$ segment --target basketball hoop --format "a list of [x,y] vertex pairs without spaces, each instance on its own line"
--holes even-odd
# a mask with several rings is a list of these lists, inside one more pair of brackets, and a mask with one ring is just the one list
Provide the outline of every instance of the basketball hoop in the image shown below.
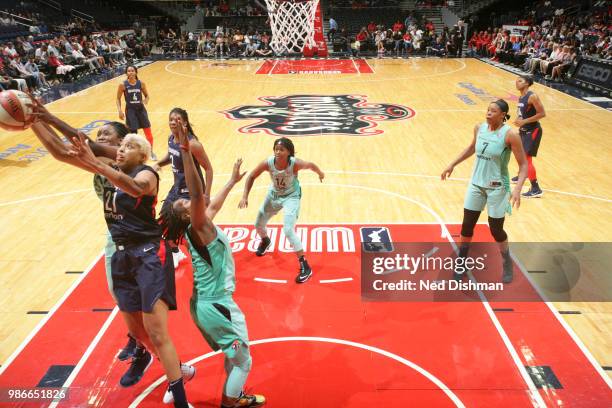
[[277,55],[293,53],[302,53],[305,47],[309,49],[313,49],[317,46],[314,40],[314,25],[315,15],[319,0],[265,0],[269,14],[272,36],[270,44],[271,47]]

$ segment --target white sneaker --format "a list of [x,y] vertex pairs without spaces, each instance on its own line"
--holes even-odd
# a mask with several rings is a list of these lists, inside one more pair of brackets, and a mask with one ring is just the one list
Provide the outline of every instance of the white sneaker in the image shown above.
[[186,259],[187,259],[187,255],[180,250],[180,247],[178,252],[174,252],[172,253],[174,266],[176,269],[180,263],[181,262]]
[[[183,378],[184,383],[188,382],[196,375],[196,370],[194,366],[189,365],[181,363],[181,370]],[[173,395],[168,388],[167,388],[164,394],[163,399],[163,404],[172,404],[174,401]]]

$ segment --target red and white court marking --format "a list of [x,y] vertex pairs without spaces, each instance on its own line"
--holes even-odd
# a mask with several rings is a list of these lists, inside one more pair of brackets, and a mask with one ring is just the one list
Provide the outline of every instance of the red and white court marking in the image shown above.
[[[299,225],[314,276],[307,284],[299,285],[292,282],[298,270],[295,254],[289,253],[280,227],[275,226],[275,251],[261,258],[254,256],[253,227],[245,225],[224,226],[233,241],[237,270],[236,300],[246,315],[254,364],[246,390],[265,394],[269,407],[311,408],[316,407],[526,407],[537,406],[529,392],[529,387],[482,302],[414,302],[363,302],[360,295],[360,225]],[[69,399],[57,406],[160,407],[163,391],[163,371],[158,361],[154,363],[138,385],[124,389],[117,382],[129,365],[114,358],[126,339],[124,322],[113,313],[114,304],[106,289],[103,260],[99,260],[75,289],[0,375],[0,388],[35,387],[52,367],[65,366],[70,377]],[[522,366],[550,366],[563,388],[542,388],[536,392],[548,407],[604,407],[612,400],[611,389],[545,303],[490,303]],[[178,311],[170,314],[170,332],[183,362],[192,361],[199,371],[186,388],[190,400],[197,408],[218,406],[225,374],[221,355],[212,352],[190,319],[188,304],[192,286],[191,263],[185,261],[176,272]],[[377,224],[372,226],[388,228],[395,242],[442,242],[438,224],[400,225]],[[485,241],[490,239],[487,226],[478,225],[475,239]],[[447,225],[451,235],[459,234],[460,225]],[[44,403],[22,403],[17,406],[49,406]],[[526,279],[516,267],[516,281]]]
[[266,74],[270,75],[279,74],[370,74],[374,72],[365,59],[343,60],[326,60],[307,59],[303,60],[266,60],[255,73],[258,74]]

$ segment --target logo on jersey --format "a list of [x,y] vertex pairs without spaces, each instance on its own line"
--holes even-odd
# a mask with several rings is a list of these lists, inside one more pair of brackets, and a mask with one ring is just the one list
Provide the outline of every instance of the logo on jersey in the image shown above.
[[246,120],[257,119],[256,123],[242,127],[238,130],[243,133],[267,133],[272,135],[291,136],[308,136],[334,134],[339,135],[358,135],[365,136],[381,134],[383,130],[377,127],[379,122],[404,120],[412,117],[416,114],[413,109],[399,105],[389,104],[368,103],[365,95],[290,95],[277,97],[259,97],[266,105],[262,106],[250,105],[239,106],[222,112],[231,120]]
[[364,251],[369,252],[393,252],[393,245],[389,229],[385,227],[362,227],[360,230],[362,246]]

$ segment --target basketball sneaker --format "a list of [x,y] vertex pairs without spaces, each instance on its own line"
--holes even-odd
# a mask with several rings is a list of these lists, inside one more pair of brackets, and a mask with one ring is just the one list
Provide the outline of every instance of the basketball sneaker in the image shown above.
[[220,408],[250,408],[259,407],[265,404],[266,401],[264,395],[249,395],[241,393],[240,397],[232,404],[222,403]]
[[128,341],[126,345],[121,349],[117,355],[117,359],[121,361],[125,361],[129,358],[133,357],[136,350],[136,341],[129,333],[128,336]]
[[256,255],[260,257],[264,255],[266,251],[271,244],[271,241],[269,237],[264,237],[261,241],[257,249],[256,254]]
[[[196,373],[196,367],[182,363],[180,367],[184,383],[188,382],[193,379]],[[168,386],[163,397],[163,404],[172,404],[174,401],[174,397]]]
[[300,261],[300,267],[299,272],[295,279],[296,283],[303,283],[307,281],[312,275],[312,270],[305,259],[304,261]]
[[518,182],[518,176],[514,176],[516,177],[512,177],[511,182],[515,184]]
[[528,198],[537,198],[542,197],[543,193],[543,191],[539,188],[536,189],[532,188],[530,190],[522,194],[523,197]]
[[186,254],[182,252],[180,248],[179,248],[177,252],[172,252],[173,259],[173,263],[175,268],[178,268],[179,264],[184,260],[188,258]]
[[124,387],[129,387],[134,385],[140,381],[146,371],[153,361],[152,355],[144,348],[138,348],[135,352],[130,367],[125,374],[121,377],[120,381],[120,385]]
[[512,282],[513,280],[513,264],[512,259],[509,255],[506,257],[504,257],[503,264],[502,282],[507,284]]

